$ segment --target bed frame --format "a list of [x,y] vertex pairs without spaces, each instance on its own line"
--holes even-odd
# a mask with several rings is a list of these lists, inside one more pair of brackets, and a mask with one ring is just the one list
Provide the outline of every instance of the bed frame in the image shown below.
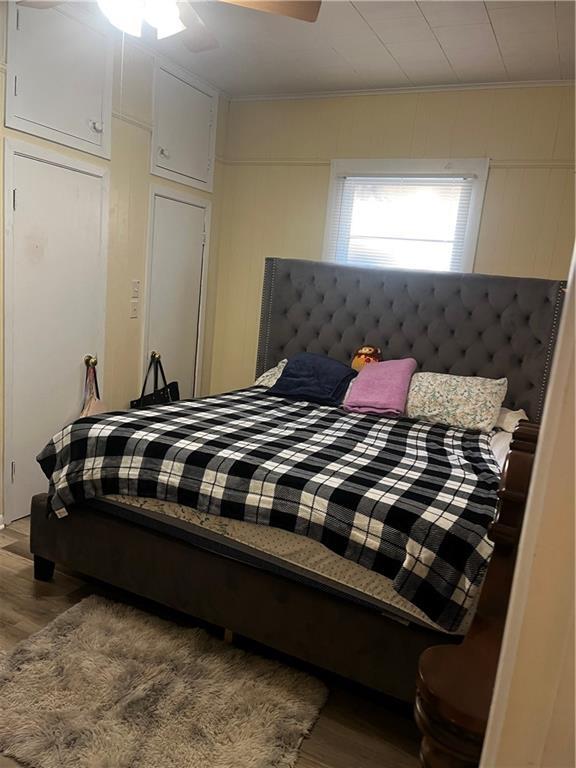
[[[31,544],[37,580],[52,579],[55,562],[194,616],[405,701],[414,701],[418,657],[427,647],[461,640],[390,612],[354,590],[286,564],[193,525],[130,506],[98,499],[80,504],[63,520],[48,514],[48,497],[43,493],[32,499]],[[381,346],[385,359],[415,356],[420,370],[509,378],[506,406],[525,409],[533,422],[540,420],[565,286],[563,282],[466,274],[388,271],[305,261],[268,259],[265,268],[257,366],[257,374],[299,351],[319,352],[347,362],[359,346],[367,343]]]

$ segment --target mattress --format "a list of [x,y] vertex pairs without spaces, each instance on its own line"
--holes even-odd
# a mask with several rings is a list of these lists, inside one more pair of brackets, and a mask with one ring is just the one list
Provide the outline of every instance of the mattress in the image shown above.
[[405,623],[417,623],[447,634],[466,634],[475,610],[469,610],[456,632],[449,633],[433,622],[419,609],[396,593],[393,587],[392,580],[336,554],[315,540],[284,530],[199,512],[189,507],[171,502],[148,498],[117,495],[107,495],[103,500],[118,503],[180,520],[222,537],[227,540],[243,545],[256,553],[263,553],[284,565],[295,566],[305,571],[312,576],[320,576],[337,586],[343,586],[377,602],[381,611]]
[[[393,587],[392,580],[336,554],[315,540],[284,530],[200,512],[182,504],[149,498],[117,495],[108,495],[106,499],[180,520],[247,547],[257,553],[264,553],[282,563],[298,567],[313,576],[320,576],[336,585],[344,586],[379,603],[383,611],[401,621],[417,623],[445,633],[446,631],[433,622],[420,610],[398,594]],[[502,469],[512,435],[500,431],[491,438],[492,449]],[[473,618],[475,605],[467,613],[457,630],[451,634],[465,634]]]

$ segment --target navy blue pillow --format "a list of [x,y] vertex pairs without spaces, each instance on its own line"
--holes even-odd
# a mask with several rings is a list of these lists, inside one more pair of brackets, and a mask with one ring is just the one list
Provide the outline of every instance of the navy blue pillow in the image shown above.
[[351,367],[328,357],[312,353],[299,353],[288,361],[280,377],[274,385],[268,390],[268,394],[295,400],[303,400],[319,404],[336,406],[341,404],[350,382],[357,374]]

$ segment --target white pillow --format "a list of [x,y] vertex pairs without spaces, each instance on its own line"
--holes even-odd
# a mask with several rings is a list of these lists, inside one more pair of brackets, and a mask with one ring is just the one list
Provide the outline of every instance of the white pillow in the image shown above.
[[528,420],[528,417],[526,413],[523,409],[515,410],[515,411],[505,408],[501,408],[496,422],[495,427],[509,433],[513,433],[521,420]]
[[255,381],[254,386],[272,387],[280,377],[287,362],[287,359],[283,359],[274,367],[266,371]]
[[462,428],[490,432],[495,426],[507,389],[507,378],[495,379],[451,375],[427,372],[413,374],[407,400],[406,415],[411,418]]
[[503,470],[505,462],[510,446],[512,438],[512,434],[504,431],[499,431],[493,433],[490,439],[490,446],[501,471]]

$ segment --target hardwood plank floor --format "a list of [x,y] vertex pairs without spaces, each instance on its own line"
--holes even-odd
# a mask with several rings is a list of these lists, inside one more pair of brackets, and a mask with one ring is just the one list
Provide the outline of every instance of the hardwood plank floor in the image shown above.
[[[378,698],[370,693],[338,683],[330,685],[330,696],[309,738],[304,741],[296,768],[418,768],[419,735],[410,715],[404,708]],[[20,641],[43,627],[65,610],[89,595],[95,593],[118,597],[114,590],[86,581],[77,575],[57,571],[54,581],[50,583],[37,582],[33,578],[32,560],[28,549],[29,519],[25,518],[0,531],[0,651],[8,651]],[[0,755],[0,768],[18,768],[18,763]]]

